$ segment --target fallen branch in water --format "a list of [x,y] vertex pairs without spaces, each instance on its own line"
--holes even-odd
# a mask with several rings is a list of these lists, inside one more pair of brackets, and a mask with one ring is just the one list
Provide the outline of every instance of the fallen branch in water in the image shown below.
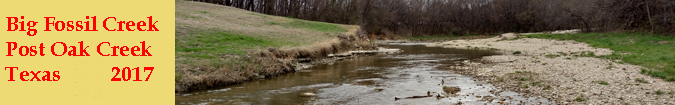
[[414,96],[402,98],[395,97],[395,102],[396,100],[405,99],[409,99],[422,98],[431,97],[434,95],[431,95],[430,91],[428,91],[426,96]]
[[395,97],[395,100],[406,99],[410,99],[421,98],[432,97],[432,95],[429,95],[425,96],[414,96],[402,98]]

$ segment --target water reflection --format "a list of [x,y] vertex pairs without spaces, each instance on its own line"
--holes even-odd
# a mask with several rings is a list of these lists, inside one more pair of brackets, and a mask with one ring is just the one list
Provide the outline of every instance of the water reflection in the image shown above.
[[[473,59],[496,54],[490,51],[480,50],[467,50],[427,47],[420,45],[388,45],[384,47],[398,48],[403,49],[403,53],[388,55],[368,56],[349,59],[330,64],[317,65],[302,72],[296,72],[270,79],[252,81],[241,84],[224,87],[218,89],[206,90],[183,94],[176,94],[176,104],[261,104],[436,104],[455,103],[459,102],[473,104],[496,103],[496,101],[489,102],[481,101],[481,96],[496,96],[488,91],[494,90],[492,85],[476,82],[470,77],[464,76],[447,71],[435,69],[436,67],[449,64],[458,64],[464,60]],[[424,95],[428,92],[435,94],[441,94],[443,85],[448,86],[457,86],[462,89],[459,96],[442,99],[430,98],[410,99],[394,101],[394,97],[405,97],[417,95]],[[317,93],[317,97],[303,97],[298,94],[307,92]],[[511,95],[518,99],[517,93]],[[527,97],[519,99],[527,101]],[[445,81],[441,86],[441,80]]]

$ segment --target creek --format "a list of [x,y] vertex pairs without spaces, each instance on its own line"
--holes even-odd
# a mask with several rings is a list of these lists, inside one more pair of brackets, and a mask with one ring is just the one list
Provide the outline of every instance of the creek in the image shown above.
[[[435,47],[426,47],[420,44],[401,44],[397,45],[380,45],[384,47],[401,49],[405,52],[395,54],[367,56],[361,56],[328,64],[319,64],[309,68],[286,74],[273,78],[249,81],[244,83],[214,89],[197,91],[188,93],[175,93],[176,104],[213,104],[258,105],[263,104],[286,105],[309,104],[342,104],[377,105],[408,104],[424,105],[433,104],[452,104],[460,102],[466,104],[477,104],[522,103],[535,104],[539,103],[550,104],[545,98],[525,97],[516,92],[499,90],[490,84],[481,82],[474,78],[454,73],[450,70],[439,69],[445,65],[461,65],[463,61],[480,58],[484,56],[497,55],[494,51],[480,50],[454,49]],[[455,95],[450,95],[444,98],[438,98],[434,95],[444,94],[443,86],[458,87],[462,90]],[[402,98],[414,96],[426,96],[429,91],[434,97],[416,98],[395,100],[395,97]],[[300,96],[304,93],[314,93],[317,95],[310,97]],[[485,100],[485,96],[495,98],[492,100]]]

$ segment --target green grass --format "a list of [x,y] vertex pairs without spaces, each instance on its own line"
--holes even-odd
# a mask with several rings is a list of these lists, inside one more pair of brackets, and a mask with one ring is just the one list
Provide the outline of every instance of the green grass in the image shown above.
[[343,33],[352,28],[352,26],[302,20],[256,13],[230,7],[197,2],[185,1],[176,1],[176,27],[175,40],[176,62],[182,68],[204,68],[219,69],[225,65],[232,65],[243,64],[238,62],[244,62],[241,58],[251,51],[269,48],[299,47],[333,39],[334,35],[326,35],[326,33]]
[[560,57],[560,55],[548,54],[544,56],[548,58],[553,58]]
[[269,15],[258,13],[246,13],[249,15],[259,16],[263,18],[268,18],[271,16]]
[[609,85],[608,82],[604,81],[598,81],[599,84],[604,85]]
[[[655,77],[659,77],[669,81],[675,81],[675,38],[666,36],[652,35],[637,33],[580,33],[582,34],[560,35],[547,34],[533,35],[529,35],[526,37],[547,39],[566,40],[573,40],[587,43],[594,47],[604,48],[608,48],[614,51],[612,55],[598,56],[597,57],[613,60],[619,59],[626,63],[638,65],[648,68],[650,68],[642,73]],[[596,54],[589,53],[591,54],[581,54],[585,56],[591,56]],[[666,43],[658,43],[660,42],[668,42]]]
[[176,72],[175,75],[175,82],[178,82],[181,78],[182,80],[182,73],[178,72]]
[[525,78],[520,78],[519,81],[527,81],[531,79]]
[[515,55],[517,55],[523,53],[519,51],[516,51],[512,53]]
[[279,23],[275,22],[267,22],[268,25],[279,25]]
[[567,56],[567,53],[561,52],[556,52],[559,54],[563,56]]
[[575,100],[575,101],[580,102],[586,101],[586,99],[581,97],[577,97]]
[[[253,49],[257,49],[269,47],[277,47],[291,44],[290,42],[280,41],[276,41],[266,38],[258,38],[215,29],[191,29],[187,32],[176,36],[175,45],[176,57],[179,58],[175,63],[184,64],[192,68],[210,68],[219,69],[225,67],[235,67],[245,65],[249,65],[251,59],[242,59],[245,57],[233,57],[236,56],[244,56],[249,51]],[[185,76],[183,76],[176,72],[176,81]],[[237,58],[239,59],[232,59]]]
[[643,78],[636,78],[635,81],[641,83],[650,83],[648,81]]
[[658,90],[654,92],[656,95],[662,95],[666,93],[660,90]]
[[189,56],[193,57],[208,58],[216,57],[212,54],[226,54],[243,55],[247,52],[244,50],[253,48],[264,47],[278,47],[278,45],[272,40],[261,38],[257,38],[249,36],[246,36],[225,31],[211,30],[203,30],[205,31],[194,32],[190,32],[190,37],[176,38],[176,42],[175,49],[176,52],[192,52]]
[[302,47],[302,50],[319,50],[319,48],[327,46],[313,46],[316,44],[333,43],[333,41],[339,33],[344,33],[348,30],[355,30],[356,26],[309,21],[277,16],[261,14],[226,6],[190,1],[176,1],[176,9],[175,13],[176,20],[175,33],[176,91],[188,91],[191,87],[195,87],[201,85],[209,85],[221,84],[236,83],[250,79],[256,78],[254,74],[265,75],[274,75],[285,72],[287,68],[281,67],[291,62],[274,60],[259,56],[259,54],[247,54],[253,52],[264,51],[268,48],[275,48],[281,51],[290,50]]
[[287,24],[288,26],[296,28],[301,28],[310,29],[318,31],[325,32],[338,33],[345,32],[347,31],[343,28],[337,25],[328,23],[319,22],[305,21],[306,20],[292,19],[295,20]]
[[535,81],[537,82],[531,82],[530,85],[535,86],[541,87],[544,86],[540,81]]
[[542,90],[550,90],[552,87],[550,85],[546,85]]

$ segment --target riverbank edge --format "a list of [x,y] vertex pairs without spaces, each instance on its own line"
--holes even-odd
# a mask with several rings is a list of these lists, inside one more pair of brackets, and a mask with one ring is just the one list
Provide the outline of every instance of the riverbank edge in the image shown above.
[[[223,70],[211,71],[198,73],[182,70],[180,77],[175,84],[175,93],[181,93],[202,90],[226,86],[238,84],[253,80],[271,78],[288,73],[291,73],[316,63],[334,62],[343,59],[335,57],[329,58],[328,55],[356,50],[375,50],[377,49],[376,45],[371,43],[365,36],[365,32],[358,26],[353,26],[353,28],[342,34],[337,35],[335,38],[309,45],[299,47],[285,48],[268,48],[264,50],[256,50],[250,51],[244,56],[237,57],[241,60],[250,60],[252,64],[241,64],[244,65],[251,65],[238,68],[223,68]],[[258,72],[250,72],[252,71],[260,71]]]
[[[532,38],[524,38],[508,39],[497,36],[497,37],[481,39],[463,40],[465,42],[475,41],[475,42],[460,44],[451,44],[458,40],[452,40],[440,43],[431,43],[426,45],[432,47],[439,47],[463,49],[473,49],[477,50],[486,49],[497,49],[502,55],[487,56],[476,60],[469,60],[462,63],[465,65],[443,67],[444,69],[453,71],[457,73],[474,77],[480,80],[494,85],[499,89],[504,89],[520,93],[530,97],[537,97],[546,98],[550,101],[560,104],[606,104],[610,103],[617,104],[643,104],[647,103],[654,104],[673,104],[674,88],[675,85],[671,82],[641,74],[640,71],[643,67],[595,57],[596,55],[591,56],[587,53],[576,55],[551,54],[551,52],[536,52],[541,50],[522,51],[518,49],[494,47],[492,41],[502,44],[512,44],[516,40],[526,40],[526,44],[539,44],[537,43],[530,43]],[[537,58],[561,60],[582,59],[586,60],[590,59],[602,61],[602,65],[597,67],[606,68],[610,70],[622,70],[636,75],[625,76],[629,79],[622,82],[616,82],[613,80],[602,81],[574,80],[569,83],[564,83],[556,84],[555,80],[561,77],[553,77],[547,72],[526,69],[527,65],[533,63],[540,63],[536,65],[545,65],[548,63],[534,62],[529,62],[518,61],[522,58]],[[610,91],[618,86],[603,88],[602,85],[622,85],[629,88],[624,93],[640,93],[636,95],[626,95],[620,94],[616,96],[604,97],[603,92]],[[535,39],[558,43],[571,43],[589,46],[584,43],[573,41],[561,41],[546,39]],[[504,68],[499,67],[511,66],[518,71],[508,69],[509,73],[492,73]],[[609,50],[609,52],[601,51],[599,55],[607,55],[612,53],[610,49],[598,48],[601,50]],[[567,84],[583,84],[587,86],[571,86]],[[573,67],[576,65],[568,65],[562,64],[563,67]],[[570,89],[578,92],[569,93]],[[509,58],[513,60],[499,59],[501,58]],[[558,91],[566,88],[568,91]],[[523,70],[517,70],[521,66]],[[590,47],[597,51],[599,49]],[[577,72],[581,74],[586,72]],[[626,71],[627,67],[630,70]],[[569,86],[565,87],[563,85]]]

